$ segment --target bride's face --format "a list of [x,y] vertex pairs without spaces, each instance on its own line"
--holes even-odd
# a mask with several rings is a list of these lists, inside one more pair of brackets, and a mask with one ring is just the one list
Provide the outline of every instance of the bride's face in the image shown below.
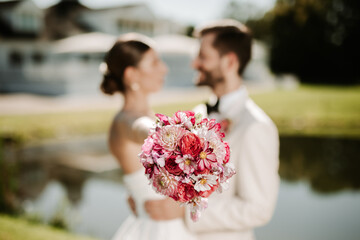
[[158,55],[153,49],[149,49],[144,55],[142,59],[139,63],[137,68],[139,75],[138,74],[139,79],[140,89],[146,92],[155,92],[161,89],[163,85],[165,76],[168,70],[164,62],[160,59]]

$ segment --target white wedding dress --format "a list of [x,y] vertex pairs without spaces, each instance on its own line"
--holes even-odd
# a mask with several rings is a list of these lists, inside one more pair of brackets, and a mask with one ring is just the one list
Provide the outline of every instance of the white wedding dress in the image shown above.
[[143,206],[145,201],[151,199],[161,199],[165,197],[155,192],[149,184],[143,169],[142,169],[130,174],[124,175],[124,184],[133,198],[136,204],[136,208],[138,216],[130,215],[121,226],[112,240],[194,240],[196,239],[186,228],[182,219],[177,219],[165,221],[155,221],[149,218]]
[[[123,177],[124,184],[129,194],[134,200],[136,205],[137,217],[131,214],[123,223],[117,231],[112,240],[196,240],[196,237],[189,232],[184,223],[184,220],[179,218],[165,221],[154,221],[148,216],[144,208],[144,204],[146,200],[158,199],[162,199],[165,197],[159,194],[149,185],[149,181],[145,175],[145,169],[143,168],[130,174],[125,174]],[[138,129],[146,129],[146,122],[143,118],[141,121],[136,121],[132,122],[131,126],[132,131],[141,131]],[[133,134],[137,134],[133,132]]]

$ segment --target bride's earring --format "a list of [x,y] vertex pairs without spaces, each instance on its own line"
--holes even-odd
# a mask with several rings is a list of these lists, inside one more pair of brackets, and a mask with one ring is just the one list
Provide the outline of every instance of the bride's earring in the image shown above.
[[136,82],[135,82],[130,85],[130,89],[133,91],[138,91],[140,89],[140,85]]

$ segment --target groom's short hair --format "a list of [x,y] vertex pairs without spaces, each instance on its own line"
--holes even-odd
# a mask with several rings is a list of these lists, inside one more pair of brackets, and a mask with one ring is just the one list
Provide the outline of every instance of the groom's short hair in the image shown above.
[[241,23],[235,20],[229,19],[221,19],[207,24],[195,30],[194,36],[198,37],[202,37],[207,34],[211,33],[215,33],[215,38],[213,44],[214,48],[215,48],[219,51],[220,55],[226,54],[233,51],[236,55],[240,63],[240,66],[237,73],[241,76],[243,72],[251,57],[252,34],[248,27]]

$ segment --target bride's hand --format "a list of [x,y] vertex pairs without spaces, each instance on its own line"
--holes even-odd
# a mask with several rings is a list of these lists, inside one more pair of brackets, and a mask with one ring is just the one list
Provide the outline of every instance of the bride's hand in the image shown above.
[[180,206],[179,203],[170,198],[165,198],[167,199],[157,200],[149,200],[145,202],[145,206],[144,206],[146,211],[153,220],[158,220],[156,221],[165,220],[169,220],[177,218],[183,218],[185,215],[185,211],[184,207]]

